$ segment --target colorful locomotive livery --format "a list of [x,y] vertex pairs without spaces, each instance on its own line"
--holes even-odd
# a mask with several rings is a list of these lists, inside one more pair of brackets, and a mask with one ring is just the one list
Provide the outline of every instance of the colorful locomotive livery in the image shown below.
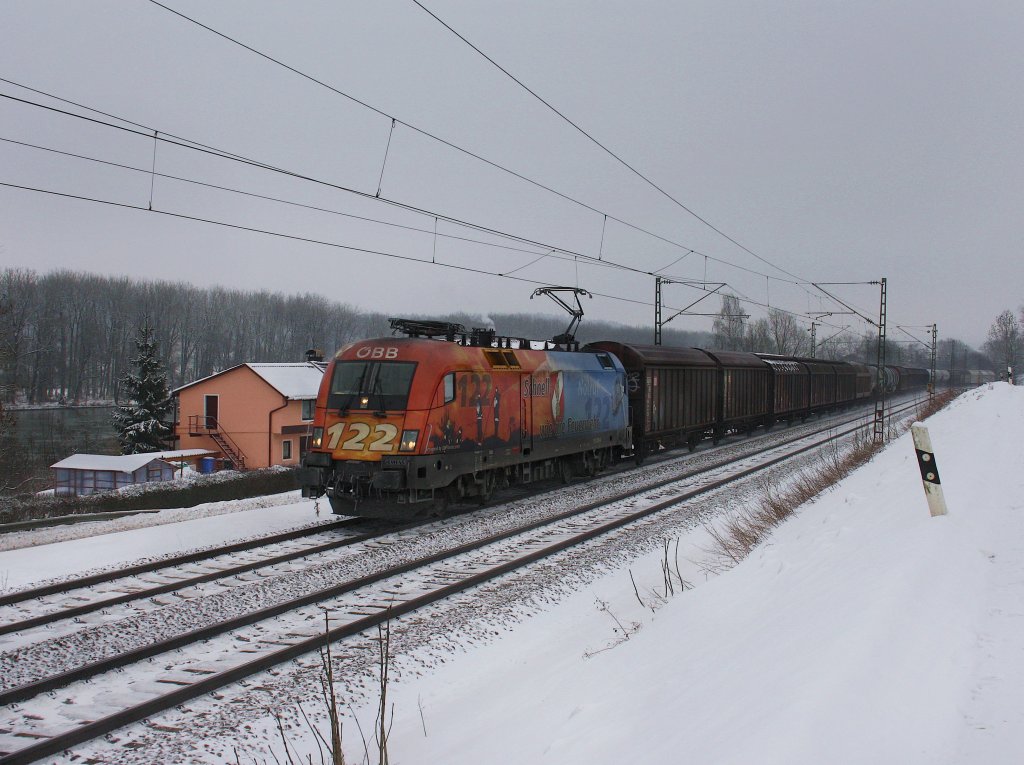
[[[844,407],[872,398],[877,369],[846,362],[629,344],[605,340],[572,350],[537,348],[528,340],[497,337],[492,330],[465,331],[460,325],[392,319],[392,327],[409,335],[361,341],[343,348],[329,365],[318,398],[312,446],[302,462],[303,497],[327,496],[336,514],[401,518],[463,500],[486,501],[497,487],[557,476],[592,475],[625,455],[638,461],[656,450],[684,444],[693,449],[704,437],[713,439]],[[901,393],[928,385],[928,370],[886,366],[883,388]]]
[[305,496],[327,495],[336,513],[389,517],[408,515],[420,508],[468,498],[486,499],[497,486],[578,472],[593,472],[616,458],[631,443],[623,366],[611,355],[532,349],[526,341],[493,348],[490,332],[467,334],[458,342],[421,337],[387,338],[357,342],[341,350],[327,369],[318,400],[312,448],[304,460],[303,488]]

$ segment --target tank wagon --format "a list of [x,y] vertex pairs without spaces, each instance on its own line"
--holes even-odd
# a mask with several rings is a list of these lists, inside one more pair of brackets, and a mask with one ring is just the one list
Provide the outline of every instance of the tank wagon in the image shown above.
[[[601,341],[587,345],[538,343],[447,323],[392,319],[392,328],[405,335],[359,341],[340,350],[327,368],[317,400],[311,448],[304,457],[300,479],[304,497],[327,496],[334,513],[400,519],[460,501],[486,502],[496,488],[543,478],[592,475],[625,455],[639,462],[653,451],[685,445],[692,451],[706,437],[717,443],[722,437],[846,407],[872,398],[876,378],[875,367],[838,361]],[[897,393],[927,386],[927,369],[885,367],[886,387]]]
[[303,497],[327,496],[335,513],[373,517],[408,517],[419,511],[466,499],[487,500],[496,487],[548,477],[593,474],[631,447],[624,368],[612,353],[536,349],[526,340],[497,337],[492,330],[466,331],[460,325],[392,319],[392,326],[408,336],[379,338],[352,343],[339,351],[327,368],[317,400],[311,448],[304,457],[301,478]]

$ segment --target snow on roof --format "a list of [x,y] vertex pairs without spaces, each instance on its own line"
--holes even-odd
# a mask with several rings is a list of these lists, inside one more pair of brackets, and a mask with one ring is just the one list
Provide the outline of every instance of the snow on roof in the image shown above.
[[313,399],[317,396],[324,372],[324,366],[313,362],[301,363],[249,363],[245,365],[261,377],[284,396],[289,399]]
[[52,465],[51,468],[91,470],[110,471],[131,473],[154,461],[164,462],[159,453],[141,453],[143,454],[120,455],[74,454]]
[[296,400],[316,398],[326,365],[321,362],[297,362],[293,363],[245,363],[218,372],[174,389],[171,393],[176,394],[184,389],[242,367],[247,367],[259,376],[272,387],[288,399]]
[[166,460],[213,455],[218,453],[216,451],[197,448],[195,449],[187,449],[175,450],[152,453],[151,456]]

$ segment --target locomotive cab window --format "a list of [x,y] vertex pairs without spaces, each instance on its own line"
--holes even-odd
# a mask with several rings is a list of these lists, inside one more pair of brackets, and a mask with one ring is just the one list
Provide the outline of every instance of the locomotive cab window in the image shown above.
[[443,403],[447,404],[455,399],[455,373],[453,372],[445,375],[443,379]]
[[377,411],[405,409],[416,365],[414,362],[370,361],[344,361],[336,363],[328,399],[328,408],[337,410],[358,409]]
[[613,369],[614,365],[608,353],[598,353],[596,355],[599,362],[603,368],[608,369]]

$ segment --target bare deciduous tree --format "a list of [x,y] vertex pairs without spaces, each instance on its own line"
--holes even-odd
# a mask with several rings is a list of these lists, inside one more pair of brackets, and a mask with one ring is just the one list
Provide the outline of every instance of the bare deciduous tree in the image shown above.
[[1011,311],[1005,309],[995,320],[989,330],[984,348],[997,367],[997,374],[1004,380],[1008,368],[1012,368],[1018,372],[1024,345],[1024,338],[1022,334],[1021,325]]
[[772,352],[783,355],[803,355],[807,350],[808,340],[804,329],[792,314],[775,308],[770,308],[767,322],[772,346]]
[[733,295],[723,294],[721,310],[713,320],[713,341],[715,349],[737,351],[744,350],[747,341],[745,320],[743,314],[743,308],[739,298]]

